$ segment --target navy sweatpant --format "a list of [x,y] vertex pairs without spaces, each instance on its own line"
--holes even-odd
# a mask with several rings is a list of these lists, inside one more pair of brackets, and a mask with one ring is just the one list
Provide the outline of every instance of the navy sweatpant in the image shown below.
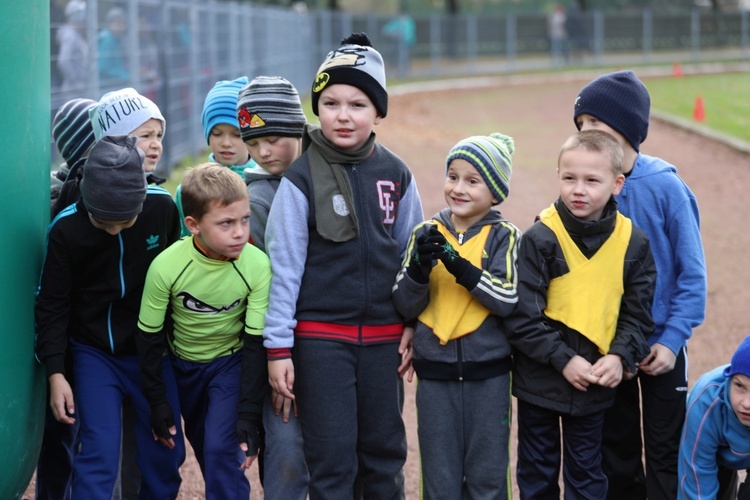
[[561,440],[560,431],[562,423],[562,458],[564,493],[564,499],[605,499],[607,492],[607,479],[601,468],[601,435],[604,418],[604,411],[584,416],[573,416],[546,409],[518,399],[518,449],[517,482],[522,500],[544,500],[560,498],[559,477],[561,458]]
[[205,481],[206,499],[226,500],[237,499],[248,500],[250,493],[250,483],[244,472],[240,467],[245,457],[240,448],[235,429],[238,416],[238,408],[240,393],[241,365],[241,350],[231,355],[220,357],[206,363],[191,362],[171,356],[179,389],[180,401],[185,427],[185,435],[193,448]]
[[136,462],[142,473],[140,498],[175,498],[179,491],[181,480],[179,469],[185,458],[184,440],[179,422],[179,403],[174,375],[168,360],[164,358],[163,375],[167,388],[167,397],[175,413],[178,433],[174,438],[175,448],[171,450],[154,440],[150,424],[150,407],[141,389],[141,381],[137,355],[115,357],[95,348],[71,342],[75,380],[76,419],[80,419],[80,452],[74,457],[73,466],[72,498],[111,498],[119,466],[122,424],[121,413],[123,398],[129,398],[135,409]]

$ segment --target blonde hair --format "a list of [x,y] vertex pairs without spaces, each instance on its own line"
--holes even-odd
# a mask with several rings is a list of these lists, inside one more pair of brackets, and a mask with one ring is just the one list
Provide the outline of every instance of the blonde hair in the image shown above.
[[215,163],[205,163],[196,166],[188,171],[182,181],[181,188],[182,206],[184,215],[200,220],[210,209],[212,203],[217,203],[221,207],[243,200],[248,200],[248,194],[246,186],[242,178],[229,168],[221,166]]
[[558,158],[558,168],[563,154],[568,151],[580,149],[592,152],[600,153],[606,156],[612,168],[612,171],[615,176],[621,175],[623,170],[622,166],[624,155],[622,148],[614,137],[609,133],[599,130],[592,130],[594,129],[579,132],[571,136],[563,143]]

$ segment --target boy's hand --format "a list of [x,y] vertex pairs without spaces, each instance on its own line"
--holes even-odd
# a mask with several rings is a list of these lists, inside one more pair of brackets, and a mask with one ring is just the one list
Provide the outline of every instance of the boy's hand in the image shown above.
[[240,413],[239,417],[236,424],[236,432],[241,450],[245,453],[246,457],[240,468],[244,470],[248,469],[256,458],[258,454],[261,442],[257,424],[248,413]]
[[599,378],[597,384],[605,387],[614,388],[622,381],[623,373],[622,359],[619,355],[613,354],[607,354],[601,358],[593,365],[592,370],[593,374]]
[[275,391],[284,397],[294,400],[293,388],[295,376],[293,363],[291,359],[285,359],[268,361],[269,382],[273,391]]
[[299,417],[297,405],[295,401],[289,398],[284,397],[274,390],[272,388],[271,395],[271,399],[275,414],[277,416],[281,414],[284,423],[289,423],[292,408],[295,419]]
[[410,384],[413,380],[414,374],[414,370],[411,363],[413,356],[413,352],[412,341],[414,333],[414,328],[405,326],[399,346],[398,351],[402,358],[401,363],[397,370],[400,377],[405,378]]
[[53,414],[57,421],[66,424],[74,424],[76,420],[72,416],[75,412],[75,405],[71,387],[62,373],[56,373],[49,376],[50,392],[50,404]]
[[437,255],[446,268],[455,278],[457,283],[470,290],[474,289],[481,278],[482,274],[482,270],[475,266],[468,260],[460,256],[453,246],[443,238],[443,242],[441,246],[441,250]]
[[150,419],[150,423],[154,439],[170,449],[173,449],[175,445],[173,438],[177,433],[174,418],[174,413],[169,402],[163,402],[151,406]]
[[625,381],[629,381],[633,379],[636,375],[638,371],[637,364],[636,367],[636,373],[632,372],[629,368],[624,368],[623,375],[623,380]]
[[643,360],[639,363],[639,370],[648,375],[655,376],[667,373],[674,368],[676,361],[676,356],[672,350],[662,344],[656,343],[651,348],[650,354]]
[[433,225],[427,235],[422,234],[418,237],[407,268],[407,274],[416,282],[424,284],[429,281],[429,277],[434,261],[438,258],[438,254],[443,251],[442,246],[445,242],[443,235]]
[[563,369],[562,374],[570,384],[574,386],[578,391],[586,392],[589,385],[598,383],[598,378],[592,372],[592,366],[589,362],[579,355],[574,355]]

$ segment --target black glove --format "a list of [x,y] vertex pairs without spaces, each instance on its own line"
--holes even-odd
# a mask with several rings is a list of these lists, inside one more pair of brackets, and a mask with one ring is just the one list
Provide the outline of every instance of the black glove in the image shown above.
[[443,250],[442,246],[446,241],[442,234],[438,231],[436,227],[432,226],[427,235],[423,234],[418,237],[407,268],[407,273],[415,282],[423,284],[428,283],[430,273],[435,261]]
[[236,424],[236,433],[239,443],[246,443],[248,447],[248,451],[245,453],[248,457],[257,455],[259,451],[261,441],[258,429],[257,418],[254,418],[253,414],[242,412],[240,414]]
[[442,251],[436,256],[441,260],[448,271],[456,278],[456,282],[469,290],[474,289],[481,278],[482,270],[473,265],[470,261],[460,256],[450,243],[446,242],[441,248]]
[[169,430],[170,428],[175,426],[174,415],[172,408],[168,402],[162,402],[151,406],[150,419],[150,423],[153,433],[158,437],[168,440],[174,437]]

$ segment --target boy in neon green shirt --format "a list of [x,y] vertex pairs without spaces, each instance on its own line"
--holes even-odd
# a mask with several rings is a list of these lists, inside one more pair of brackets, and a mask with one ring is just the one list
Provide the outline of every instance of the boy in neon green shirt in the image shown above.
[[[182,198],[186,226],[192,235],[174,244],[163,259],[155,259],[147,275],[138,323],[139,329],[138,344],[144,390],[151,406],[151,424],[155,436],[169,439],[170,429],[174,425],[159,374],[152,368],[167,348],[175,371],[186,435],[194,450],[206,483],[206,498],[249,498],[250,485],[244,473],[257,455],[260,442],[258,426],[267,383],[265,352],[261,337],[268,300],[271,272],[268,258],[262,251],[248,244],[250,211],[246,188],[240,176],[219,165],[205,163],[189,171],[182,182]],[[173,331],[167,336],[168,320]]]

